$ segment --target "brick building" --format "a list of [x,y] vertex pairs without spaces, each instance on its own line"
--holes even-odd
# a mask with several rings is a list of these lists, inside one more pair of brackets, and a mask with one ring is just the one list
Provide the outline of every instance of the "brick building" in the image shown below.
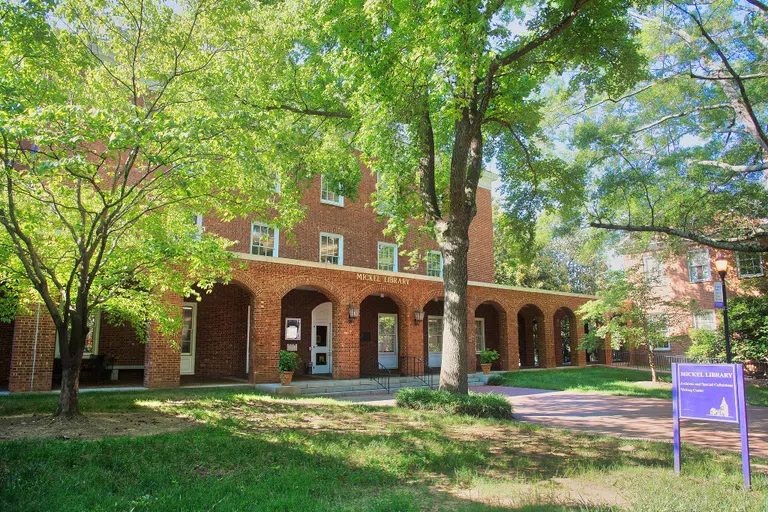
[[[383,367],[402,374],[422,371],[425,365],[435,369],[440,367],[443,304],[442,257],[435,243],[413,233],[401,246],[382,234],[384,223],[367,203],[376,186],[376,177],[363,167],[358,201],[340,197],[317,177],[301,200],[308,210],[305,219],[289,237],[273,228],[267,219],[241,219],[226,223],[204,217],[195,219],[202,229],[220,234],[236,242],[233,249],[241,261],[230,283],[217,285],[199,301],[190,298],[165,297],[181,314],[184,327],[173,345],[163,338],[150,322],[147,343],[143,343],[132,329],[97,313],[87,358],[106,358],[113,369],[111,378],[121,380],[132,373],[147,387],[178,387],[186,375],[199,379],[248,379],[251,383],[278,382],[277,353],[280,349],[295,351],[303,358],[296,379],[322,375],[338,379],[358,378]],[[591,297],[493,284],[494,274],[491,192],[492,173],[484,173],[477,195],[477,214],[470,228],[468,320],[470,370],[479,367],[476,355],[482,347],[498,350],[502,356],[493,368],[507,370],[527,366],[553,367],[560,364],[586,365],[586,354],[576,349],[585,330],[573,312]],[[57,352],[54,329],[44,308],[0,326],[0,384],[13,392],[49,390],[56,385]],[[417,248],[424,257],[413,267],[405,252]]]
[[[690,245],[680,253],[667,254],[662,247],[653,246],[645,252],[623,255],[624,270],[641,272],[644,278],[652,287],[654,296],[659,298],[659,308],[654,314],[663,315],[668,321],[669,342],[667,346],[654,349],[674,355],[684,355],[690,344],[689,331],[694,328],[717,329],[720,320],[714,306],[714,283],[721,281],[714,264],[720,252],[702,246]],[[729,261],[729,269],[726,279],[728,297],[746,293],[759,293],[758,289],[766,283],[765,263],[759,253],[723,253]],[[677,307],[668,307],[664,303],[685,303],[695,299],[697,306],[696,310],[689,312]]]

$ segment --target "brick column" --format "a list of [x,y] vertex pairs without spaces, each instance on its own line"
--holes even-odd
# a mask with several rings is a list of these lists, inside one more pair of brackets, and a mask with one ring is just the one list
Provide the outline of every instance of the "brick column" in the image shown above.
[[[416,358],[422,361],[426,360],[424,348],[424,321],[419,322],[415,321],[414,312],[417,309],[410,306],[405,306],[405,310],[400,312],[398,319],[399,331],[399,355],[403,357],[412,358]],[[411,361],[409,365],[416,365],[422,367],[416,367],[400,368],[400,372],[404,375],[415,372],[419,375],[423,373],[423,366],[417,361]]]
[[[167,336],[160,331],[157,321],[151,321],[148,328],[148,339],[145,351],[144,386],[152,388],[161,388],[178,387],[180,383],[180,351],[181,335],[180,331],[172,336]],[[182,297],[169,295],[163,296],[163,301],[168,303],[176,315],[181,316]]]
[[535,348],[533,332],[533,318],[529,317],[524,317],[523,332],[523,342],[526,349],[525,357],[526,359],[524,363],[527,367],[534,367],[535,365],[536,352]]
[[512,371],[519,370],[520,363],[519,358],[518,323],[516,314],[510,314],[508,307],[506,313],[499,312],[499,348],[500,358],[499,360],[500,368],[505,371]]
[[467,370],[469,374],[476,373],[478,370],[477,362],[476,345],[475,311],[468,308],[467,315]]
[[564,361],[563,352],[563,344],[561,324],[563,316],[563,312],[559,311],[554,314],[553,321],[553,332],[555,363],[558,366],[563,365]]
[[12,343],[11,362],[9,378],[9,391],[13,393],[36,391],[50,391],[52,386],[52,375],[55,349],[56,333],[53,322],[45,306],[33,306],[31,315],[21,315],[16,318]]
[[251,323],[249,377],[250,383],[275,383],[279,381],[279,374],[277,366],[278,354],[281,344],[281,315],[282,303],[281,298],[276,294],[267,294],[263,293],[251,298]]
[[585,367],[587,364],[587,355],[585,350],[579,350],[578,348],[584,340],[584,323],[582,319],[576,316],[571,316],[571,362],[573,366]]
[[543,318],[539,318],[537,330],[538,334],[539,359],[539,367],[546,368],[556,368],[555,345],[553,333],[554,332],[552,319],[555,317],[551,311],[544,311]]
[[352,320],[349,319],[348,308],[348,302],[342,300],[341,304],[333,303],[333,311],[334,329],[332,351],[332,375],[334,379],[355,379],[360,378],[360,316]]

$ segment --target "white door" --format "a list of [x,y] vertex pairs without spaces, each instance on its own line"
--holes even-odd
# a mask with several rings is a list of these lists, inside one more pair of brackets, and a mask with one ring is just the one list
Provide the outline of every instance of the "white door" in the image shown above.
[[390,314],[378,313],[378,362],[386,368],[395,370],[398,366],[398,323],[396,314]]
[[195,364],[196,329],[197,303],[189,302],[184,302],[182,308],[182,319],[183,323],[181,341],[181,358],[180,373],[183,375],[189,375],[194,374]]
[[428,360],[427,364],[432,368],[436,368],[441,366],[442,354],[443,321],[443,317],[439,316],[428,316]]
[[331,324],[327,323],[320,323],[312,325],[312,348],[311,352],[312,362],[312,374],[331,374],[331,342],[332,338],[331,329]]

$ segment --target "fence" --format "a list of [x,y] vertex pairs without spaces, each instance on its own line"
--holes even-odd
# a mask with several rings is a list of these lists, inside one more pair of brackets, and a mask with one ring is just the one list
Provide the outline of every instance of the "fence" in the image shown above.
[[[650,369],[649,355],[647,351],[626,351],[614,350],[612,354],[613,358],[612,366]],[[692,359],[684,355],[673,355],[661,352],[653,352],[653,363],[657,371],[671,371],[671,367],[672,363],[695,363],[714,364],[723,363],[726,361],[717,359],[697,360]],[[768,362],[759,362],[749,361],[744,364],[745,373],[747,377],[754,378],[766,378],[768,375]]]

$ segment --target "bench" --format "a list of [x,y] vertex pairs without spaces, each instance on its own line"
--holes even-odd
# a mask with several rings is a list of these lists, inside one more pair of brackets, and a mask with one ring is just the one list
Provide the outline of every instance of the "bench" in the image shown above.
[[110,380],[114,381],[118,380],[119,376],[119,370],[144,370],[145,366],[143,365],[113,365],[111,368],[111,373]]

